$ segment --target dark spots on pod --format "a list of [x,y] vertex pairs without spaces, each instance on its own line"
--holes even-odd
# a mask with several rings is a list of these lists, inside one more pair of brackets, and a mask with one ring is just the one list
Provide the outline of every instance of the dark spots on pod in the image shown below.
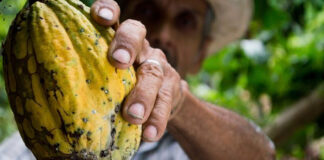
[[106,79],[107,82],[109,80],[107,76]]
[[83,10],[84,8],[84,6],[80,4],[79,3],[78,7]]
[[91,82],[90,78],[89,80],[88,78],[86,81],[87,84],[90,84]]
[[83,33],[85,31],[84,28],[80,28],[79,33]]
[[97,46],[99,43],[98,39],[96,39],[94,44]]
[[76,147],[76,141],[73,141],[71,146],[74,148]]
[[43,17],[39,16],[39,19],[41,20],[45,19]]
[[126,142],[129,142],[129,139],[126,139]]
[[60,144],[59,143],[55,143],[54,146],[55,152],[58,152],[59,150]]
[[112,98],[110,96],[108,99],[109,102],[112,102]]
[[79,95],[77,94],[73,95],[76,97]]
[[114,139],[116,134],[116,129],[114,128],[112,128],[111,135],[112,139]]
[[65,48],[68,50],[71,50],[71,48],[69,47]]
[[111,123],[114,123],[115,121],[116,116],[114,115],[115,114],[111,115]]
[[132,124],[128,123],[128,127],[132,126],[130,125]]
[[43,84],[44,84],[45,81],[44,78],[40,78],[40,83]]
[[17,31],[21,31],[22,29],[22,27],[18,25],[16,28]]
[[88,118],[82,118],[82,120],[85,124],[86,123],[88,122]]
[[89,48],[88,47],[88,51],[91,51],[93,49]]
[[103,101],[103,105],[106,105],[106,103],[107,102]]
[[120,148],[117,146],[112,146],[111,150],[118,150]]
[[21,15],[21,19],[23,20],[27,20],[28,14],[25,13]]
[[74,123],[73,121],[72,123],[66,124],[65,123],[65,127],[70,127],[75,124]]
[[87,150],[85,149],[81,149],[80,152],[80,158],[84,159],[85,158],[87,157]]
[[57,58],[58,56],[59,55],[55,55],[54,58]]
[[105,94],[109,94],[109,90],[104,87],[101,87],[101,90],[104,91]]
[[92,132],[90,131],[88,131],[86,135],[88,141],[92,140],[91,139]]
[[108,150],[103,150],[100,152],[100,156],[101,158],[106,157],[109,155],[109,150],[107,149]]
[[51,70],[50,73],[52,77],[56,76],[57,74],[57,72],[53,70]]
[[115,112],[116,114],[120,111],[121,107],[121,106],[118,102],[115,107]]
[[85,131],[83,130],[85,129],[77,128],[79,129],[75,130],[73,134],[71,134],[72,137],[79,138],[83,135]]
[[57,28],[59,27],[56,23],[56,25],[53,26]]
[[113,150],[115,149],[115,145],[113,144],[115,144],[115,140],[116,130],[115,128],[112,128],[111,133],[111,140],[112,140],[110,145],[110,149]]
[[102,37],[99,35],[101,34],[96,33],[95,32],[95,37],[98,38]]
[[125,84],[127,83],[126,79],[122,79],[122,83]]
[[118,69],[116,67],[115,69],[115,73],[117,74],[118,73]]
[[73,116],[75,113],[75,111],[72,111]]

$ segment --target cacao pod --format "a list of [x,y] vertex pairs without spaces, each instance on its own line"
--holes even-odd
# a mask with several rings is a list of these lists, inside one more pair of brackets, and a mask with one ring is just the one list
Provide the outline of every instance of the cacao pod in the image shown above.
[[114,30],[97,25],[90,17],[90,9],[78,0],[45,0],[34,3],[20,12],[12,24],[7,38],[4,45],[4,73],[6,85],[6,89],[19,131],[26,145],[38,159],[111,159],[115,160],[131,158],[138,148],[141,135],[141,126],[130,124],[123,119],[120,112],[122,103],[125,97],[135,85],[136,77],[133,67],[122,71],[114,67],[107,61],[107,53],[114,34]]

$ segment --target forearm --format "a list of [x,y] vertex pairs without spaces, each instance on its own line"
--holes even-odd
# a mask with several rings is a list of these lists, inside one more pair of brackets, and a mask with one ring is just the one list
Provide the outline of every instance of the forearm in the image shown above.
[[185,100],[181,108],[172,119],[171,118],[168,124],[168,130],[177,140],[192,160],[193,159],[202,159],[207,160],[211,159],[228,160],[238,160],[236,159],[249,160],[274,159],[274,150],[269,143],[269,142],[262,132],[258,131],[247,121],[243,118],[232,112],[201,101],[196,98],[189,92],[185,92],[186,96]]

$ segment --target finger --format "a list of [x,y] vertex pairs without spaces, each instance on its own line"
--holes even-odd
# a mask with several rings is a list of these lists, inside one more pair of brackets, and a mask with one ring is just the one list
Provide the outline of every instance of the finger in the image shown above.
[[120,15],[120,8],[118,4],[113,0],[96,0],[91,7],[91,15],[94,20],[99,24],[105,26],[110,26],[116,23],[117,23],[118,20]]
[[[150,114],[155,103],[156,98],[161,87],[164,76],[163,70],[161,66],[153,63],[145,62],[137,68],[137,83],[135,87],[127,97],[123,109],[123,115],[124,119],[133,124],[143,124],[148,118]],[[160,51],[152,49],[152,53]],[[153,58],[157,59],[157,56],[150,58],[154,59]]]
[[123,22],[116,32],[115,37],[112,42],[109,51],[108,58],[111,63],[116,67],[121,69],[125,69],[132,65],[134,62],[138,54],[142,52],[143,50],[148,48],[149,44],[147,43],[143,43],[145,42],[146,30],[143,24],[138,21],[132,20],[125,20],[127,21]]
[[168,84],[164,83],[160,91],[159,91],[157,99],[154,107],[149,118],[145,123],[144,127],[143,136],[144,141],[150,142],[157,141],[160,139],[165,131],[167,124],[168,120],[170,116],[172,105],[172,99],[173,95],[172,94],[173,82],[175,83],[174,81],[170,81]]

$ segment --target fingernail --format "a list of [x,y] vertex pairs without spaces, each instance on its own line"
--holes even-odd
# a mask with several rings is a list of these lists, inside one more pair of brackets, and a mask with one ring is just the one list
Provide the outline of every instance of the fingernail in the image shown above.
[[109,21],[110,20],[114,19],[113,18],[113,14],[112,11],[106,8],[103,8],[99,10],[98,16],[99,16],[104,19]]
[[131,105],[128,110],[128,114],[134,118],[139,119],[143,119],[144,117],[144,106],[141,104],[138,103]]
[[121,63],[127,64],[128,62],[129,64],[130,58],[130,54],[127,50],[123,49],[118,49],[112,54],[114,55],[112,55],[115,60]]
[[146,127],[144,132],[143,134],[144,138],[148,139],[149,140],[154,140],[157,135],[157,130],[155,126],[151,125],[150,125]]

